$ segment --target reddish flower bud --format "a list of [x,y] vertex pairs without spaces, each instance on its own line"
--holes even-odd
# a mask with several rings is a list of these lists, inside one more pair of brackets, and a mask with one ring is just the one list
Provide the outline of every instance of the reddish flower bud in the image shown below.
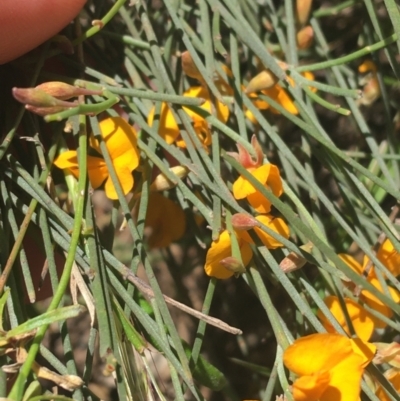
[[[294,252],[290,252],[280,263],[279,266],[284,273],[289,273],[296,270],[301,268],[306,264],[307,260],[302,256]],[[299,248],[307,252],[311,252],[313,246],[311,242],[306,243]]]
[[233,215],[232,214],[231,222],[234,229],[238,231],[246,231],[251,229],[257,226],[259,226],[259,222],[253,217],[249,215],[242,213],[237,213]]
[[185,74],[190,77],[197,79],[200,81],[204,81],[203,77],[197,67],[193,61],[191,54],[187,51],[186,51],[181,54],[181,60],[182,68]]
[[41,90],[54,97],[60,99],[65,100],[82,95],[101,95],[103,91],[99,90],[92,90],[84,88],[76,87],[63,82],[52,81],[54,82],[47,82],[36,86],[36,90],[37,89]]
[[48,107],[36,107],[28,104],[24,106],[28,111],[32,112],[41,116],[45,116],[61,112],[62,111],[66,110],[72,107],[64,107],[60,106]]
[[223,266],[227,269],[235,273],[235,275],[239,275],[245,272],[245,268],[241,261],[240,261],[236,258],[232,256],[230,256],[221,260],[220,263]]
[[298,269],[302,268],[305,264],[307,260],[303,257],[299,255],[294,252],[290,252],[280,263],[279,266],[281,270],[285,273],[289,273]]
[[35,107],[52,107],[56,106],[67,107],[73,107],[79,104],[76,102],[67,102],[56,98],[52,96],[44,91],[40,89],[34,88],[18,88],[14,87],[12,90],[13,95],[15,99],[24,104],[28,104]]

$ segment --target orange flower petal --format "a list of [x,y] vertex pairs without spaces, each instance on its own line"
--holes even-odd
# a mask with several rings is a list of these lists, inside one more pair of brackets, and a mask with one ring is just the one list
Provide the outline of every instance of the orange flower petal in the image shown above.
[[[239,178],[234,182],[232,190],[234,195],[235,199],[242,199],[251,194],[257,191],[255,187],[245,178],[243,176],[239,176]],[[264,185],[267,181],[271,168],[272,164],[265,164],[250,172],[258,181]]]
[[[133,178],[132,173],[129,167],[119,166],[116,170],[118,180],[122,188],[124,195],[126,195],[133,187],[134,182]],[[105,187],[105,191],[108,198],[114,200],[118,199],[117,193],[113,183],[111,177],[109,176],[106,182]]]
[[285,350],[283,357],[283,361],[286,367],[294,373],[300,376],[312,376],[318,372],[331,370],[341,361],[351,356],[353,352],[352,346],[349,339],[337,333],[318,333],[299,338]]
[[[104,141],[107,147],[110,156],[113,161],[120,157],[125,157],[129,163],[127,166],[131,167],[131,172],[139,165],[139,151],[137,147],[137,134],[133,127],[125,120],[120,117],[109,117],[99,122],[99,127]],[[91,146],[101,154],[100,148],[96,139],[92,137],[91,140]]]
[[[96,157],[91,156],[87,156],[87,163],[88,173],[89,179],[93,188],[95,189],[101,186],[108,176],[108,172],[107,168],[103,159]],[[66,169],[78,179],[79,173],[78,163],[77,156],[77,152],[71,150],[60,154],[54,162],[54,165],[61,169]]]
[[[275,218],[271,216],[265,215],[261,215],[256,217],[256,221],[257,220],[285,238],[289,238],[289,228],[283,219],[279,218]],[[254,229],[258,236],[261,240],[264,245],[269,249],[275,249],[284,245],[268,234],[260,228],[256,227]]]
[[[183,96],[198,98],[203,98],[207,100],[201,105],[201,108],[207,111],[212,115],[212,106],[209,93],[207,88],[202,87],[191,87],[188,91],[184,92]],[[215,104],[215,108],[217,113],[217,118],[221,121],[225,123],[228,119],[229,115],[229,107],[220,102],[221,101],[216,100]],[[192,110],[184,107],[183,108],[186,112],[193,120],[200,119],[204,121],[203,117],[202,117],[197,114]]]
[[400,255],[395,249],[392,243],[388,238],[382,244],[379,249],[377,253],[377,257],[388,269],[394,276],[398,276],[400,273]]
[[293,385],[293,396],[296,401],[316,400],[325,401],[359,401],[361,379],[364,367],[372,360],[375,347],[359,340],[355,341],[339,334],[319,333],[298,339],[284,352],[283,359],[285,365],[293,372],[301,376]]
[[267,185],[272,191],[275,196],[279,197],[281,196],[283,192],[283,188],[282,181],[278,167],[275,165],[271,164],[270,170],[267,181]]
[[[364,340],[368,340],[371,336],[374,329],[374,322],[371,315],[360,305],[354,301],[348,298],[344,299],[348,315],[351,320],[354,330],[358,337]],[[338,322],[349,335],[351,334],[344,314],[341,307],[339,300],[336,296],[329,296],[324,299],[324,302],[327,306]],[[328,332],[333,333],[335,332],[335,330],[328,320],[319,309],[317,315]]]
[[339,254],[338,256],[354,271],[359,274],[362,274],[363,270],[363,266],[353,257],[351,255],[345,254]]
[[[285,89],[284,89],[279,85],[278,84],[273,87],[262,91],[264,94],[274,100],[287,110],[289,112],[292,114],[297,115],[298,111],[291,98],[287,93]],[[275,109],[271,106],[271,111],[278,114],[280,113],[279,111]]]
[[297,379],[293,384],[293,397],[295,401],[315,401],[319,400],[322,395],[326,390],[329,384],[330,378],[330,373],[327,371],[322,371],[310,376],[303,376]]
[[266,214],[270,212],[271,211],[271,207],[272,205],[270,201],[259,192],[254,192],[246,197],[246,198],[249,203],[254,209],[256,211],[259,213]]
[[166,247],[172,242],[181,238],[186,230],[186,219],[185,214],[180,205],[170,199],[165,197],[158,193],[151,193],[148,206],[145,223],[146,227],[151,227],[151,232],[147,240],[150,248],[160,247]]
[[[222,265],[220,261],[228,257],[232,256],[231,249],[231,242],[229,232],[226,230],[220,234],[218,241],[213,241],[210,248],[207,253],[205,267],[205,271],[208,276],[224,279],[231,277],[234,273]],[[238,240],[242,258],[242,261],[245,267],[250,261],[253,254],[250,245],[239,237]]]
[[[172,144],[180,134],[178,125],[171,111],[166,103],[162,103],[161,110],[159,120],[159,128],[158,133],[168,144]],[[153,125],[155,111],[155,107],[153,107],[150,112],[148,118],[148,123],[150,127]]]
[[361,357],[361,361],[362,367],[366,366],[371,362],[375,355],[377,350],[377,346],[376,345],[363,340],[359,338],[352,338],[350,339],[353,350],[353,351]]
[[331,377],[329,386],[320,398],[320,401],[360,401],[361,380],[363,369],[361,365],[361,356],[354,354],[342,359],[334,368],[330,370]]
[[[380,313],[389,318],[393,315],[392,309],[382,303],[382,301],[373,294],[365,289],[361,291],[363,301],[370,307]],[[391,287],[388,287],[390,295],[395,302],[398,303],[400,302],[400,296],[399,292]],[[368,280],[376,289],[383,293],[383,289],[378,279],[374,277]],[[374,321],[377,328],[383,328],[387,326],[387,324],[375,317],[371,315],[371,316]]]

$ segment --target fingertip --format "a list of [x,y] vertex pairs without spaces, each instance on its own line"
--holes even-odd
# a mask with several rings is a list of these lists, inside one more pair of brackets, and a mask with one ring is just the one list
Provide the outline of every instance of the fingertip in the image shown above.
[[70,0],[66,1],[48,0],[1,0],[0,5],[0,65],[8,62],[20,56],[36,47],[59,32],[63,28],[77,15],[84,5],[87,0]]

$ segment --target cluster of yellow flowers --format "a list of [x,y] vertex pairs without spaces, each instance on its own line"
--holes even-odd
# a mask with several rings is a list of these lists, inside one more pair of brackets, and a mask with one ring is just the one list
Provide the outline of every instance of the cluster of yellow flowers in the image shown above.
[[[247,217],[238,215],[232,222],[234,233],[229,233],[228,230],[224,230],[217,241],[213,241],[206,257],[205,271],[210,276],[222,279],[230,277],[237,271],[231,267],[232,263],[244,267],[249,263],[253,255],[251,244],[255,243],[247,231],[252,228],[259,239],[267,248],[272,249],[282,246],[282,244],[262,229],[261,224],[266,226],[287,239],[289,235],[289,228],[282,218],[270,216],[271,202],[258,191],[244,176],[240,175],[233,184],[232,191],[235,199],[246,199],[257,213],[261,213],[249,223]],[[262,150],[255,136],[252,137],[252,145],[256,155],[255,159],[238,143],[238,153],[231,153],[244,168],[262,185],[278,197],[283,193],[281,177],[277,166],[269,163],[264,164]],[[237,241],[239,245],[242,261],[232,260],[232,252],[231,235],[235,235]],[[241,222],[242,218],[246,219],[246,223]]]
[[[368,290],[362,290],[359,296],[359,302],[346,296],[343,304],[337,296],[327,296],[324,301],[332,314],[343,329],[350,336],[357,335],[352,339],[338,333],[320,309],[317,314],[328,333],[315,334],[300,338],[287,348],[284,354],[284,364],[299,378],[293,383],[292,391],[295,401],[358,401],[360,397],[360,385],[365,366],[373,360],[376,365],[385,363],[391,366],[384,374],[396,391],[400,391],[400,345],[396,343],[368,343],[374,330],[385,328],[387,324],[369,311],[365,309],[364,305],[388,318],[392,316],[392,310]],[[368,273],[367,278],[368,282],[380,292],[384,294],[384,290],[373,265],[366,256],[361,266],[352,256],[345,254],[338,255],[358,274]],[[386,239],[381,245],[376,256],[394,276],[398,276],[400,272],[400,255],[394,248],[390,240]],[[370,378],[366,381],[380,401],[389,401],[390,397],[382,387]],[[391,297],[398,304],[400,300],[400,293],[385,283],[386,289],[385,293]],[[345,286],[356,288],[346,280]]]
[[[369,311],[374,310],[389,319],[392,315],[392,310],[368,290],[362,290],[358,296],[341,299],[334,295],[326,296],[324,303],[349,337],[338,333],[321,310],[316,313],[327,332],[305,336],[296,340],[284,352],[283,362],[297,377],[292,386],[292,394],[295,401],[359,401],[361,381],[366,366],[374,359],[375,363],[388,363],[393,367],[384,374],[396,389],[400,391],[400,344],[368,343],[374,331],[386,327],[386,323]],[[251,142],[256,158],[252,157],[244,147],[237,143],[238,153],[230,153],[253,178],[252,183],[245,175],[239,175],[232,185],[232,195],[253,213],[231,216],[231,229],[224,229],[216,240],[212,242],[207,252],[204,269],[208,276],[220,279],[226,279],[243,272],[252,259],[255,240],[269,249],[276,249],[284,245],[271,233],[275,233],[286,239],[290,236],[289,228],[284,220],[271,214],[272,202],[257,188],[261,186],[278,198],[283,194],[283,185],[278,167],[264,161],[264,156],[256,136],[252,136]],[[137,134],[134,128],[121,117],[109,117],[99,122],[99,128],[123,192],[127,196],[134,188],[133,171],[140,165],[140,152],[137,145]],[[165,247],[184,236],[186,228],[185,214],[179,205],[159,192],[151,192],[145,224],[151,231],[147,241],[150,247]],[[298,110],[287,92],[269,71],[262,71],[243,89],[258,109],[280,113],[267,102],[257,97],[256,92],[268,96],[290,113],[297,114]],[[182,96],[206,99],[201,107],[206,113],[213,114],[223,123],[227,123],[230,116],[229,106],[211,96],[208,88],[186,54],[183,68],[187,75],[199,79],[201,85],[189,88]],[[104,186],[107,197],[116,201],[118,196],[101,153],[99,144],[92,134],[90,138],[91,155],[87,156],[88,173],[91,184],[94,189]],[[158,134],[169,144],[174,144],[180,148],[186,148],[187,144],[181,136],[179,127],[173,112],[167,104],[163,102],[158,120]],[[352,270],[361,275],[370,266],[367,281],[380,292],[390,296],[396,304],[400,302],[400,292],[380,281],[369,259],[365,257],[363,266],[349,255],[341,254],[341,258]],[[378,258],[395,277],[400,274],[400,255],[395,251],[392,242],[385,240],[377,253]],[[183,107],[191,121],[196,134],[205,148],[211,145],[211,131],[207,120],[188,107]],[[69,150],[59,155],[53,164],[78,177],[77,151]],[[313,35],[310,27],[304,25],[306,19],[299,24],[298,43],[299,48],[307,48]],[[219,76],[216,85],[225,95],[232,96],[234,90]],[[385,401],[390,399],[383,389],[370,380],[372,388],[380,400]],[[148,115],[148,124],[152,126],[156,118],[154,107]],[[245,116],[256,125],[256,118],[246,109]],[[363,64],[360,71],[374,71],[370,64]],[[314,80],[312,73],[304,73],[308,80]],[[348,291],[352,289],[348,279],[345,284]],[[232,73],[225,67],[226,76],[231,77]],[[371,93],[376,97],[380,93],[371,89]],[[241,254],[233,252],[236,244]],[[289,77],[290,85],[296,85]],[[253,185],[254,180],[259,182],[258,186]],[[297,2],[303,5],[308,2]]]

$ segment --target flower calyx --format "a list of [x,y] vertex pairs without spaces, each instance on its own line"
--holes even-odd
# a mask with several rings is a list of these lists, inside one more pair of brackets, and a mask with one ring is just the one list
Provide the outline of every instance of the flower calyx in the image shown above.
[[247,169],[250,169],[260,167],[263,163],[263,152],[261,147],[255,135],[253,135],[251,139],[251,145],[254,150],[255,158],[239,143],[237,143],[238,153],[234,152],[228,152],[226,153],[236,160],[244,167]]
[[246,271],[245,267],[242,262],[236,258],[232,256],[230,256],[221,260],[219,263],[223,266],[230,271],[234,272],[235,277],[237,277],[241,274],[242,274]]
[[233,215],[232,214],[231,221],[232,225],[235,230],[238,231],[247,231],[257,226],[260,226],[259,222],[253,217],[247,214],[241,213],[237,213]]

